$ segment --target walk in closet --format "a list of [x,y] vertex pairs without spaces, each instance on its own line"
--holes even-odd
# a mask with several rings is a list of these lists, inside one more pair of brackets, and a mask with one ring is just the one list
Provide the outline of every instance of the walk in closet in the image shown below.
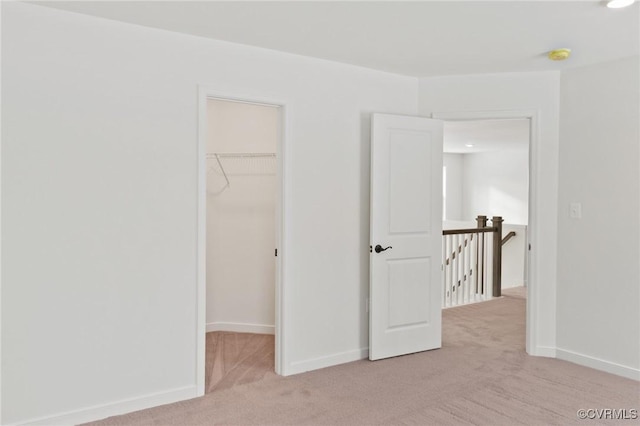
[[276,152],[279,134],[279,107],[227,100],[209,99],[207,105],[207,225],[206,255],[207,307],[207,391],[234,385],[229,372],[247,359],[254,359],[264,369],[273,371],[275,304],[275,259],[274,255],[276,226]]

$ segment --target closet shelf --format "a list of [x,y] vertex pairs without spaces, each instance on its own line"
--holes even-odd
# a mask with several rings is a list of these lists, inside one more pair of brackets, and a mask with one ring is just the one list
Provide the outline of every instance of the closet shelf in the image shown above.
[[271,158],[275,159],[276,155],[275,153],[207,153],[206,156],[207,160],[215,160],[220,168],[221,171],[226,182],[225,188],[230,186],[230,182],[221,160],[226,159],[235,159],[258,158]]

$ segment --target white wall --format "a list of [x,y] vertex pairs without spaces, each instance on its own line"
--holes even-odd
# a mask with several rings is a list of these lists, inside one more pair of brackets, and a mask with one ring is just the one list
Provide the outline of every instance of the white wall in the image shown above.
[[506,237],[511,231],[515,232],[515,236],[502,246],[501,284],[502,289],[523,286],[525,285],[526,232],[526,225],[521,225],[503,224],[502,237]]
[[515,150],[463,154],[445,153],[443,160],[447,171],[446,192],[446,215],[445,220],[462,221],[474,221],[479,214],[486,215],[490,217],[495,215],[502,216],[507,223],[527,225],[528,221],[528,180],[529,176],[528,151],[525,149]]
[[[640,160],[640,120],[639,56],[623,60],[564,71],[561,82],[561,130],[558,222],[559,226],[558,257],[558,357],[640,379],[640,263]],[[582,219],[569,218],[569,204],[582,203]]]
[[443,153],[443,165],[446,169],[446,185],[445,216],[442,220],[453,221],[457,221],[462,220],[463,198],[463,154]]
[[525,225],[528,223],[528,181],[529,177],[528,160],[529,154],[526,148],[504,151],[482,152],[463,155],[462,210],[461,220],[474,220],[480,214],[490,217],[495,216],[502,216],[505,223]]
[[[275,236],[276,158],[252,158],[224,157],[220,160],[229,181],[229,186],[217,161],[213,159],[207,160],[207,264],[206,268],[207,288],[207,331],[231,331],[273,333],[275,317]],[[245,103],[214,100],[208,100],[207,105],[208,126],[207,139],[207,153],[275,153],[279,134],[280,108]]]
[[371,112],[417,114],[417,80],[366,69],[162,31],[15,2],[2,2],[2,124],[2,423],[13,423],[41,417],[52,424],[51,416],[69,412],[68,423],[196,395],[196,261],[198,85],[206,85],[224,93],[282,99],[288,106],[286,215],[285,267],[287,318],[284,370],[289,373],[357,359],[367,354],[368,324],[365,302],[368,293],[369,117]]
[[532,169],[537,178],[533,185],[531,213],[529,217],[531,250],[530,259],[530,292],[534,297],[528,299],[528,327],[534,321],[536,333],[529,333],[527,348],[530,354],[554,356],[556,343],[556,264],[557,242],[557,208],[559,89],[560,74],[556,72],[534,72],[425,78],[420,80],[419,98],[421,115],[427,115],[435,112],[485,115],[485,118],[502,118],[500,111],[523,111],[523,115],[532,112],[536,115],[534,132],[537,138],[532,151]]

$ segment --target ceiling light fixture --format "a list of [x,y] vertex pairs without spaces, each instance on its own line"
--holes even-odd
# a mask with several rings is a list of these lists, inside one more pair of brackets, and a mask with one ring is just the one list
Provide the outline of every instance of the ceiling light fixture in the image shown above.
[[556,49],[549,52],[548,54],[548,58],[555,61],[559,61],[567,59],[570,55],[571,53],[571,49],[565,48],[559,48],[561,49]]
[[470,148],[474,147],[474,145],[469,143],[464,145],[469,148]]
[[607,4],[608,9],[609,8],[621,8],[626,7],[631,5],[636,1],[634,0],[609,0]]

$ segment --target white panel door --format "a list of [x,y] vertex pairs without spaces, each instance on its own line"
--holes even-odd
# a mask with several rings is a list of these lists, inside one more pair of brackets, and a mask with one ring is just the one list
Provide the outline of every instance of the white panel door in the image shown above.
[[433,349],[441,347],[441,278],[442,224],[442,121],[417,117],[380,114],[372,114],[371,172],[370,325],[369,358],[373,360]]

